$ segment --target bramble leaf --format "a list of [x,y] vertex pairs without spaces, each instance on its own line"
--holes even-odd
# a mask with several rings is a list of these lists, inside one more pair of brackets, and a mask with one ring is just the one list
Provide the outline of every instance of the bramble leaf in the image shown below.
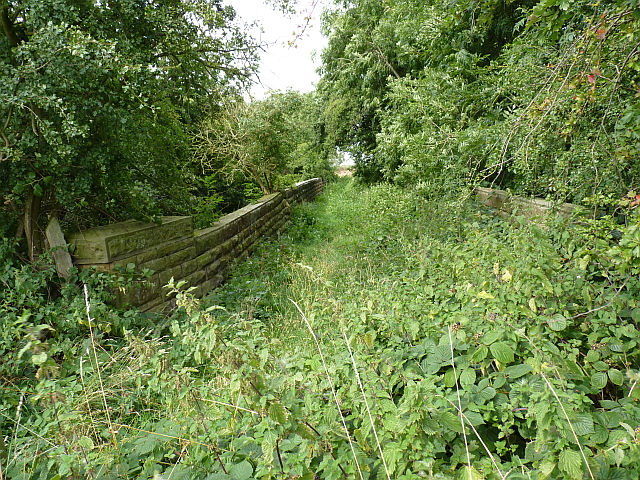
[[510,346],[503,342],[497,342],[490,345],[490,350],[494,358],[503,364],[507,364],[514,361],[514,353]]

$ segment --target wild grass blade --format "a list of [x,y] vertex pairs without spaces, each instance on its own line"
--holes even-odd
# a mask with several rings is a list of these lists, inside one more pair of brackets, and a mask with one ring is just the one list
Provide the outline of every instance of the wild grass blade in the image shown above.
[[90,313],[90,303],[88,289],[86,284],[84,284],[84,289],[86,309],[93,353],[102,396],[104,406],[109,426],[109,430],[111,433],[114,446],[118,447],[118,444],[115,432],[111,421],[108,404],[107,405],[106,397],[97,355],[92,325],[92,319]]
[[450,343],[451,359],[451,363],[453,370],[455,382],[459,412],[461,413],[460,419],[462,428],[462,430],[467,458],[469,480],[473,480],[472,475],[472,470],[467,438],[464,420],[462,416],[462,411],[461,400],[458,381],[457,374],[455,366],[453,345],[452,342],[451,328],[452,327],[448,326],[448,332]]
[[352,440],[347,427],[346,422],[342,413],[335,389],[328,370],[323,353],[316,335],[306,316],[297,303],[293,299],[289,299],[294,305],[300,314],[312,336],[319,352],[333,396],[339,414],[354,458],[359,475],[361,480],[364,480],[362,472],[356,455]]
[[343,327],[342,332],[352,362],[358,385],[361,391],[372,428],[378,449],[379,449],[380,455],[388,480],[391,480],[387,465],[384,456],[383,452],[377,433],[375,425],[373,420],[368,402],[363,385],[361,381],[358,369],[356,363],[349,341]]

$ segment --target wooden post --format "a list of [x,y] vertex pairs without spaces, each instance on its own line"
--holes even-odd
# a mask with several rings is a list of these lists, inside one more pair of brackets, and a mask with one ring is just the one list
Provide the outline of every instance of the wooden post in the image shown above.
[[73,266],[71,256],[68,251],[68,246],[58,220],[54,215],[50,220],[45,232],[49,247],[52,251],[53,256],[58,274],[61,278],[68,279],[70,275],[70,271]]

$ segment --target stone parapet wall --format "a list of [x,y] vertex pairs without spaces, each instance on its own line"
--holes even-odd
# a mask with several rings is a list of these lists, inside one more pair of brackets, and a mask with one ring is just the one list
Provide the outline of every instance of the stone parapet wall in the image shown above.
[[201,297],[223,282],[233,261],[246,257],[259,239],[279,233],[290,218],[291,207],[299,203],[312,200],[322,191],[324,184],[322,179],[317,178],[301,182],[281,192],[265,196],[256,202],[222,217],[211,227],[199,230],[194,229],[192,217],[162,217],[160,224],[128,221],[96,228],[67,235],[67,242],[73,246],[73,262],[80,268],[95,268],[100,271],[107,272],[133,263],[138,273],[147,269],[152,272],[147,282],[118,295],[117,303],[121,305],[133,305],[144,311],[161,311],[171,305],[166,295],[165,286],[172,277],[176,281],[184,280],[195,289],[196,296]]
[[502,190],[485,188],[476,188],[476,195],[478,199],[482,204],[496,209],[500,215],[509,217],[514,213],[522,214],[531,221],[537,221],[544,220],[549,213],[556,213],[566,218],[570,217],[576,205],[567,203],[556,205],[539,198],[529,198],[513,196],[507,192]]

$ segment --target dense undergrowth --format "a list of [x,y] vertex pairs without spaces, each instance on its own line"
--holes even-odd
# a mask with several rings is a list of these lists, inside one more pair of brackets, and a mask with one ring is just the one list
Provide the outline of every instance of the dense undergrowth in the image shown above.
[[[315,203],[300,206],[286,235],[262,245],[246,262],[238,266],[229,282],[200,303],[177,285],[180,308],[171,318],[148,318],[135,313],[118,313],[102,307],[97,287],[90,288],[92,327],[89,331],[83,297],[67,293],[43,310],[44,293],[34,286],[29,302],[23,286],[21,298],[0,297],[6,332],[28,312],[48,322],[56,318],[50,333],[24,332],[20,353],[5,346],[0,413],[2,470],[7,478],[198,478],[214,479],[319,478],[601,479],[634,478],[640,463],[639,352],[639,306],[637,212],[611,236],[611,226],[599,228],[584,219],[573,226],[557,224],[543,229],[516,218],[510,224],[471,203],[439,204],[386,184],[366,189],[347,180],[332,184]],[[12,281],[7,268],[2,282]]]

